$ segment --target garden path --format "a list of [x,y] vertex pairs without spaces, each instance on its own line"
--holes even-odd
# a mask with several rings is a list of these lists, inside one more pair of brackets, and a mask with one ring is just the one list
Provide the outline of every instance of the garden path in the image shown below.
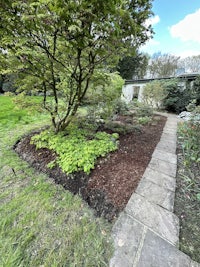
[[174,201],[176,182],[177,158],[176,153],[176,136],[178,119],[175,115],[159,113],[161,115],[167,116],[167,121],[164,128],[160,141],[155,149],[150,162],[136,190],[132,195],[125,209],[121,214],[115,223],[112,231],[115,247],[115,252],[110,262],[110,267],[172,267],[176,266],[185,267],[200,267],[200,265],[178,249],[179,237],[179,222],[178,218],[173,212]]

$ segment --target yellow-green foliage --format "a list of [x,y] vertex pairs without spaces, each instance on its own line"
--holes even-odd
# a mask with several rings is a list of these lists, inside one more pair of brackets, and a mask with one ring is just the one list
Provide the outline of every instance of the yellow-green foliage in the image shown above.
[[32,143],[36,144],[36,148],[48,148],[56,152],[58,156],[55,162],[51,162],[48,167],[53,167],[57,163],[62,169],[62,170],[68,174],[78,171],[83,171],[89,174],[90,170],[94,168],[95,162],[98,157],[104,156],[109,152],[116,150],[118,146],[117,143],[118,134],[109,134],[102,132],[92,133],[84,129],[80,129],[74,125],[70,125],[67,130],[67,131],[56,134],[53,132],[47,130],[42,132],[39,134],[32,137]]

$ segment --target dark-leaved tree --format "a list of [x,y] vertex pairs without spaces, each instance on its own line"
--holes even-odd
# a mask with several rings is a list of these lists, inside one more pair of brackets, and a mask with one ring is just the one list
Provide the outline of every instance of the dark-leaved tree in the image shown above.
[[144,78],[145,75],[147,70],[148,62],[148,56],[145,54],[140,53],[136,52],[135,56],[128,56],[124,57],[119,61],[117,69],[123,79],[139,79]]

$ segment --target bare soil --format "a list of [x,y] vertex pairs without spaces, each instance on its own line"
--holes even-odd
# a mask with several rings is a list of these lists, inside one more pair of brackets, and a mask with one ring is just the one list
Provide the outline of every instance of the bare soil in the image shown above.
[[[111,153],[105,158],[99,158],[93,171],[88,175],[82,172],[76,173],[72,175],[66,175],[58,166],[50,170],[46,165],[56,157],[54,152],[47,149],[40,149],[36,150],[35,145],[30,144],[30,137],[36,133],[32,133],[18,141],[15,147],[16,152],[25,160],[29,162],[36,169],[45,173],[57,183],[62,184],[64,188],[75,194],[79,194],[86,201],[90,207],[94,209],[97,216],[102,216],[111,221],[116,218],[119,212],[123,210],[132,194],[135,190],[151,158],[151,156],[160,138],[167,118],[160,116],[154,116],[152,122],[140,127],[140,130],[136,127],[130,132],[126,134],[120,134],[119,143],[119,148],[116,152]],[[122,124],[125,126],[131,122],[131,118],[121,116],[117,118],[118,123]]]

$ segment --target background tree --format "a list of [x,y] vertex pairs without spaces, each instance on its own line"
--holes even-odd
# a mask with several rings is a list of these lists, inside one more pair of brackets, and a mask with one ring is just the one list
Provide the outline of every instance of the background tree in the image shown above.
[[128,56],[124,57],[119,61],[117,69],[123,79],[140,79],[144,78],[145,75],[147,70],[148,62],[148,56],[145,54],[139,53],[137,51],[135,56]]
[[[29,90],[42,91],[44,96],[44,107],[51,115],[52,123],[56,133],[64,129],[68,125],[75,114],[87,91],[90,83],[94,77],[94,70],[101,69],[116,64],[119,58],[126,53],[131,53],[135,50],[150,37],[151,28],[145,26],[145,21],[151,14],[151,0],[132,1],[122,0],[111,0],[107,1],[91,0],[70,0],[66,1],[60,0],[13,0],[15,1],[8,0],[0,3],[0,24],[1,50],[6,51],[7,62],[6,66],[1,66],[2,74],[17,73],[18,77],[18,83],[17,85],[20,90]],[[50,101],[47,95],[51,95]]]
[[198,56],[192,56],[181,59],[179,63],[180,68],[184,68],[185,70],[185,72],[189,72],[196,73],[200,72],[200,55],[196,55]]
[[148,74],[150,78],[158,78],[174,76],[175,75],[178,68],[178,64],[180,57],[168,54],[161,54],[161,52],[157,52],[159,53],[155,53],[149,61],[148,70]]
[[164,86],[163,85],[163,81],[158,81],[156,80],[148,83],[144,86],[143,95],[143,99],[144,103],[152,107],[153,108],[162,109],[163,107],[163,100],[166,98],[167,94],[167,93]]

